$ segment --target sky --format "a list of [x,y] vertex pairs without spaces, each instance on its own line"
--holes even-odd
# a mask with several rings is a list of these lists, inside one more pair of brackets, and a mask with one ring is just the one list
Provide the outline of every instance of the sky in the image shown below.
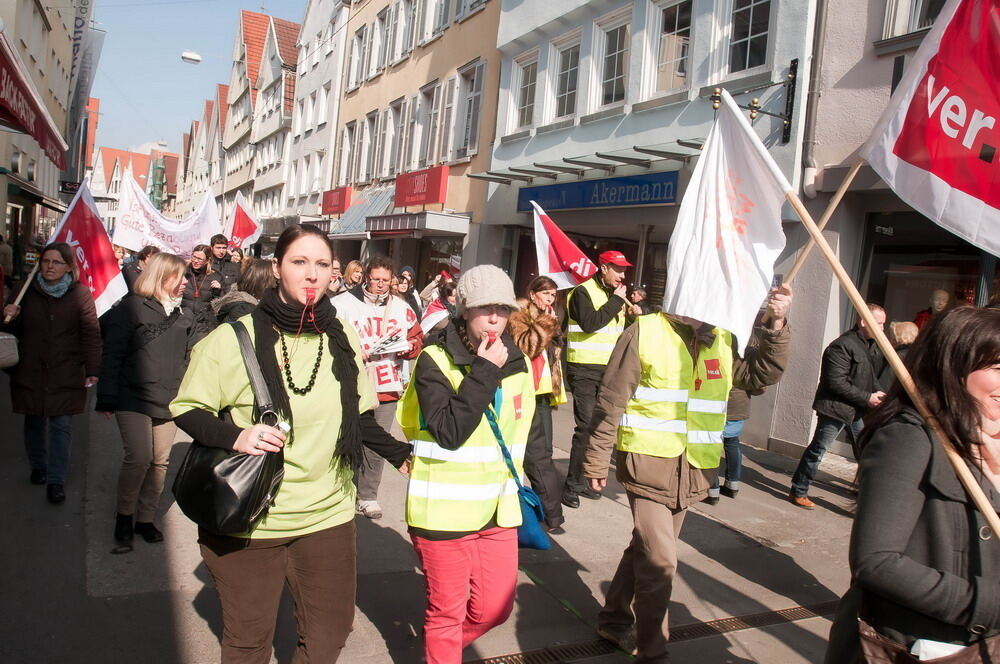
[[[125,149],[164,139],[172,152],[180,152],[182,133],[188,131],[192,120],[200,119],[205,99],[214,98],[216,84],[229,82],[232,54],[241,9],[261,12],[301,23],[307,0],[266,0],[263,6],[248,0],[96,0],[94,14],[98,27],[107,32],[92,93],[102,101],[96,146]],[[181,52],[190,50],[200,53],[203,59],[199,65],[185,64],[180,58]]]

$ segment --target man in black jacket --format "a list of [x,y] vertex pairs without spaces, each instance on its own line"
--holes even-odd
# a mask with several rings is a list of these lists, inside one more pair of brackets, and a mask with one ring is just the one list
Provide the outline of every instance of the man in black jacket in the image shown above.
[[567,370],[566,376],[573,399],[575,429],[571,444],[570,461],[561,502],[572,509],[580,506],[579,495],[594,499],[600,499],[600,493],[587,486],[582,471],[587,442],[591,432],[591,420],[604,371],[615,345],[626,324],[626,298],[627,288],[624,283],[626,268],[632,266],[621,252],[611,250],[600,253],[598,272],[590,279],[574,288],[568,296]]
[[[815,509],[815,504],[807,496],[809,485],[813,480],[826,450],[839,433],[846,428],[856,457],[858,459],[857,437],[863,427],[862,416],[866,410],[879,406],[886,395],[877,379],[887,361],[874,341],[874,332],[860,319],[856,327],[844,333],[830,344],[824,352],[820,380],[813,403],[818,418],[814,436],[802,456],[792,479],[789,501],[803,509]],[[883,308],[874,304],[867,304],[880,328],[885,323],[886,314]]]
[[222,293],[228,293],[240,278],[240,265],[232,261],[229,251],[229,245],[225,236],[220,233],[211,237],[211,249],[212,255],[210,259],[213,272],[217,273],[221,281]]

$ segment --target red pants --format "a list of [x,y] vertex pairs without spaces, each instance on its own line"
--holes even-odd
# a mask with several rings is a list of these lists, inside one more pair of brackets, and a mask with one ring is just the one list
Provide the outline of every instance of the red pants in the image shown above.
[[480,636],[508,619],[513,607],[517,577],[518,554],[516,529],[498,527],[453,540],[438,541],[412,536],[413,544],[425,576],[427,599],[424,630],[426,664],[460,664],[462,650]]

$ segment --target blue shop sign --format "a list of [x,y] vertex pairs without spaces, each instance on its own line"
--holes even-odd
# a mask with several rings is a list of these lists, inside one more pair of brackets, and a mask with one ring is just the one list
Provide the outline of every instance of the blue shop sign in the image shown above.
[[671,171],[624,177],[599,179],[521,188],[518,195],[517,212],[531,211],[530,201],[534,200],[546,211],[559,210],[605,208],[675,204],[678,180],[678,171]]

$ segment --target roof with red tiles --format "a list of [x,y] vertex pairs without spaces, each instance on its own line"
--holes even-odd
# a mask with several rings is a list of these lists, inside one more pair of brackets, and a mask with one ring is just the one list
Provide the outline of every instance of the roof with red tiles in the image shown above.
[[128,153],[129,162],[128,165],[131,166],[132,175],[136,182],[145,190],[147,183],[151,155],[136,153]]
[[272,17],[280,57],[285,64],[294,68],[297,63],[298,53],[297,43],[301,25],[296,23],[275,17]]
[[178,175],[179,156],[171,153],[163,154],[165,172],[166,188],[166,193],[176,195],[178,186]]
[[104,171],[105,185],[106,190],[110,188],[114,171],[115,163],[120,160],[127,161],[128,151],[113,148],[104,147],[99,148],[100,154],[100,159],[102,163]]
[[254,103],[257,91],[257,79],[264,50],[267,32],[271,17],[265,14],[245,10],[241,10],[241,36],[246,56],[246,65],[245,69],[251,91],[251,107]]
[[219,121],[220,133],[225,126],[228,109],[228,104],[227,102],[229,86],[224,84],[217,84],[216,97],[216,103],[219,114]]
[[285,112],[291,113],[294,105],[294,95],[296,80],[294,70],[288,71],[283,70],[284,79],[283,102],[283,107]]

